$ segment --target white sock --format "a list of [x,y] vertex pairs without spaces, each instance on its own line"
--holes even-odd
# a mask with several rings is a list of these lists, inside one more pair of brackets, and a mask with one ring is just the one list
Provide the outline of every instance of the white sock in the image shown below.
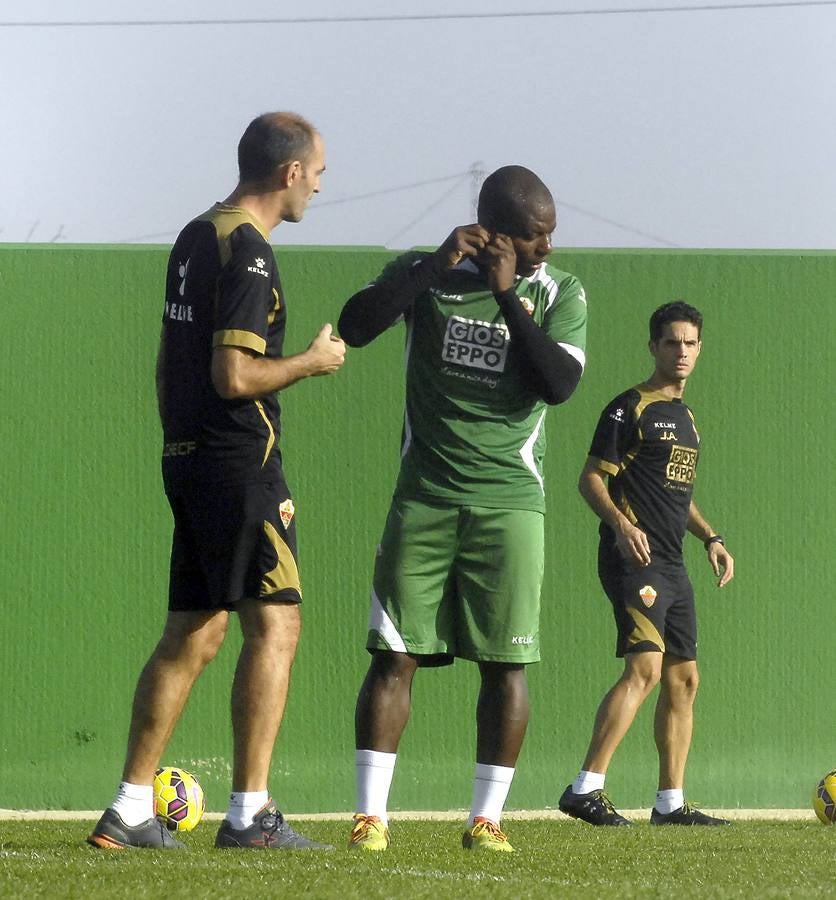
[[235,829],[242,830],[253,824],[253,817],[269,801],[269,794],[268,790],[248,792],[231,792],[229,806],[225,817]]
[[139,785],[126,782],[120,782],[115,799],[110,807],[116,811],[127,826],[136,826],[155,816],[153,789],[152,785]]
[[387,804],[395,767],[397,754],[358,748],[355,752],[355,766],[357,801],[356,812],[377,817],[388,826]]
[[573,783],[572,788],[573,793],[578,794],[585,794],[597,790],[603,790],[605,782],[606,773],[599,773],[581,770]]
[[659,813],[667,815],[676,810],[680,809],[684,804],[684,791],[681,787],[680,789],[669,789],[657,791],[655,804],[655,808]]
[[473,786],[473,799],[471,811],[468,821],[468,826],[472,826],[475,817],[484,817],[499,825],[502,812],[511,786],[515,768],[476,763]]

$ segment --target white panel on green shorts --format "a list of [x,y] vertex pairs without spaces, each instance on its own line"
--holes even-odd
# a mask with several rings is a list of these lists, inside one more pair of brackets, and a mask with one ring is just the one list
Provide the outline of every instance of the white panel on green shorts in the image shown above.
[[370,601],[369,630],[378,633],[386,642],[391,650],[398,652],[407,652],[404,642],[393,622],[386,612],[374,589],[372,589]]

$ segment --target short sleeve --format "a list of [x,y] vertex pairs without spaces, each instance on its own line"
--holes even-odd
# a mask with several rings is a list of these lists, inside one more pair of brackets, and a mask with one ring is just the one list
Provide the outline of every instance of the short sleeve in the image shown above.
[[587,325],[587,305],[585,292],[581,283],[575,276],[569,275],[559,283],[557,296],[544,315],[543,326],[547,334],[579,362],[581,366],[585,366],[586,333]]
[[635,392],[631,391],[617,397],[606,406],[599,418],[589,451],[589,456],[596,460],[600,469],[610,475],[617,475],[621,468],[621,464],[627,451],[635,442],[637,423],[635,414],[636,400]]
[[216,302],[213,346],[236,346],[248,348],[260,354],[266,351],[269,316],[275,305],[274,285],[276,264],[271,248],[253,231],[253,236],[242,238],[233,242],[230,258],[221,273]]

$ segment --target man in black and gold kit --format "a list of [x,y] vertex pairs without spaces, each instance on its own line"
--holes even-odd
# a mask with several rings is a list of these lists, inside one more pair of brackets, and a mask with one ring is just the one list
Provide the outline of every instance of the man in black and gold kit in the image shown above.
[[325,324],[304,353],[283,356],[286,306],[269,234],[281,221],[299,222],[325,168],[322,138],[307,121],[292,113],[268,113],[251,122],[238,144],[239,183],[231,195],[188,224],[179,235],[169,259],[157,378],[157,394],[164,435],[162,467],[165,490],[174,518],[167,619],[162,637],[141,675],[136,690],[123,779],[112,804],[87,840],[102,849],[183,847],[154,818],[152,787],[155,770],[196,679],[224,642],[230,611],[238,614],[244,639],[232,687],[233,763],[231,804],[215,840],[218,848],[329,849],[293,831],[270,798],[267,785],[271,756],[285,706],[290,671],[299,637],[301,590],[296,560],[295,508],[284,478],[279,448],[280,406],[275,393],[306,377],[334,373],[344,362],[345,346]]
[[657,825],[726,825],[728,821],[709,816],[684,801],[684,768],[691,742],[693,705],[698,684],[696,621],[693,590],[683,564],[682,545],[686,529],[702,541],[720,588],[733,578],[734,562],[722,539],[706,521],[692,499],[700,441],[691,411],[681,400],[701,348],[702,315],[690,305],[677,301],[658,308],[650,319],[650,350],[656,366],[649,380],[617,396],[602,412],[579,483],[580,493],[600,519],[599,576],[612,605],[617,628],[617,655],[625,660],[624,673],[600,703],[587,756],[575,782],[567,787],[558,803],[562,812],[595,825],[628,825],[632,823],[616,812],[603,790],[608,764],[644,700],[657,684],[662,684],[655,715],[655,736],[659,757],[659,785],[650,823]]

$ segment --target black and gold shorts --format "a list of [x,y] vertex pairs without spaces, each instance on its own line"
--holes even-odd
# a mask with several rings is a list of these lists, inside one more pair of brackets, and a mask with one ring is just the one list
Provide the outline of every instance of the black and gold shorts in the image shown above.
[[622,657],[630,652],[659,651],[689,660],[697,658],[697,626],[693,587],[684,567],[675,563],[652,563],[648,567],[638,568],[630,566],[608,553],[601,553],[599,557],[599,576],[603,587],[612,604],[617,630],[616,656]]
[[166,492],[174,518],[169,587],[169,611],[232,609],[240,600],[257,598],[265,601],[299,603],[302,598],[297,562],[295,511],[289,491],[283,479],[269,482],[226,485],[201,483]]

